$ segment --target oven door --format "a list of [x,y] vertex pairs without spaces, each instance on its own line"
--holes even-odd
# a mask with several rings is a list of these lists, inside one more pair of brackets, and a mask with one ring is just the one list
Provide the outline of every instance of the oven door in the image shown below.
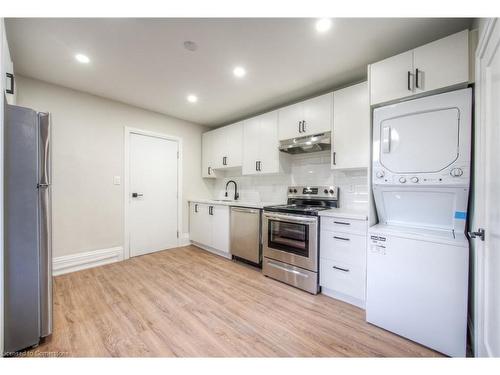
[[263,254],[265,257],[277,260],[315,272],[318,270],[318,218],[297,215],[281,214],[268,212],[264,212],[264,224],[262,228],[263,246]]

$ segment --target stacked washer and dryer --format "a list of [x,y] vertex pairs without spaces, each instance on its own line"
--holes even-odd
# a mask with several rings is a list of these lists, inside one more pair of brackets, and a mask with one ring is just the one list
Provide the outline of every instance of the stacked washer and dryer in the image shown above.
[[470,174],[472,91],[468,88],[378,108],[373,111],[373,136],[372,187],[379,223],[370,228],[367,261],[367,290],[366,317],[367,321],[450,356],[466,356],[469,244],[465,236]]

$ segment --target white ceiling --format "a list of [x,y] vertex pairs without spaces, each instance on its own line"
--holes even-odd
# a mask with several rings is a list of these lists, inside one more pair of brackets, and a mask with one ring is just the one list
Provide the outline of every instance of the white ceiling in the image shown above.
[[[471,19],[334,19],[333,27],[325,34],[318,34],[314,27],[315,19],[264,18],[239,19],[42,19],[6,19],[7,33],[16,73],[113,99],[201,124],[212,126],[221,125],[271,109],[366,77],[366,65],[457,31],[470,27]],[[236,79],[231,72],[236,65],[243,65],[249,71],[244,79]],[[91,63],[86,65],[75,62],[74,55],[79,52],[89,55]],[[187,40],[195,41],[199,48],[193,52],[185,50],[182,43]],[[197,104],[186,102],[186,96],[192,92],[200,98]]]

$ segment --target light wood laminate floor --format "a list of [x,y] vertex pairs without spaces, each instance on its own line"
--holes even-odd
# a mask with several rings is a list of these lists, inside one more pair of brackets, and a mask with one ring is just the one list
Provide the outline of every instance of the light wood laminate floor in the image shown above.
[[322,295],[314,296],[264,276],[254,268],[216,256],[192,246],[188,246],[147,255],[108,265],[56,277],[54,291],[54,334],[35,350],[40,355],[88,356],[107,357],[153,356],[206,357],[279,357],[394,356],[438,356],[439,354],[398,336],[366,323],[363,310]]

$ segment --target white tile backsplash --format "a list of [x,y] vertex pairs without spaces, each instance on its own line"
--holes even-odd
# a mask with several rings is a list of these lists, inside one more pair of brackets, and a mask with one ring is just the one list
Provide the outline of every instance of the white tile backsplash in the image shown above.
[[[330,151],[307,154],[293,155],[290,159],[290,174],[269,175],[241,176],[241,169],[224,172],[224,176],[216,179],[214,185],[213,198],[223,200],[226,182],[232,179],[237,182],[241,200],[284,203],[287,197],[287,187],[293,185],[334,185],[339,187],[339,203],[340,207],[362,210],[368,210],[368,194],[367,169],[334,171],[330,167]],[[228,194],[232,197],[233,187],[231,183]]]

